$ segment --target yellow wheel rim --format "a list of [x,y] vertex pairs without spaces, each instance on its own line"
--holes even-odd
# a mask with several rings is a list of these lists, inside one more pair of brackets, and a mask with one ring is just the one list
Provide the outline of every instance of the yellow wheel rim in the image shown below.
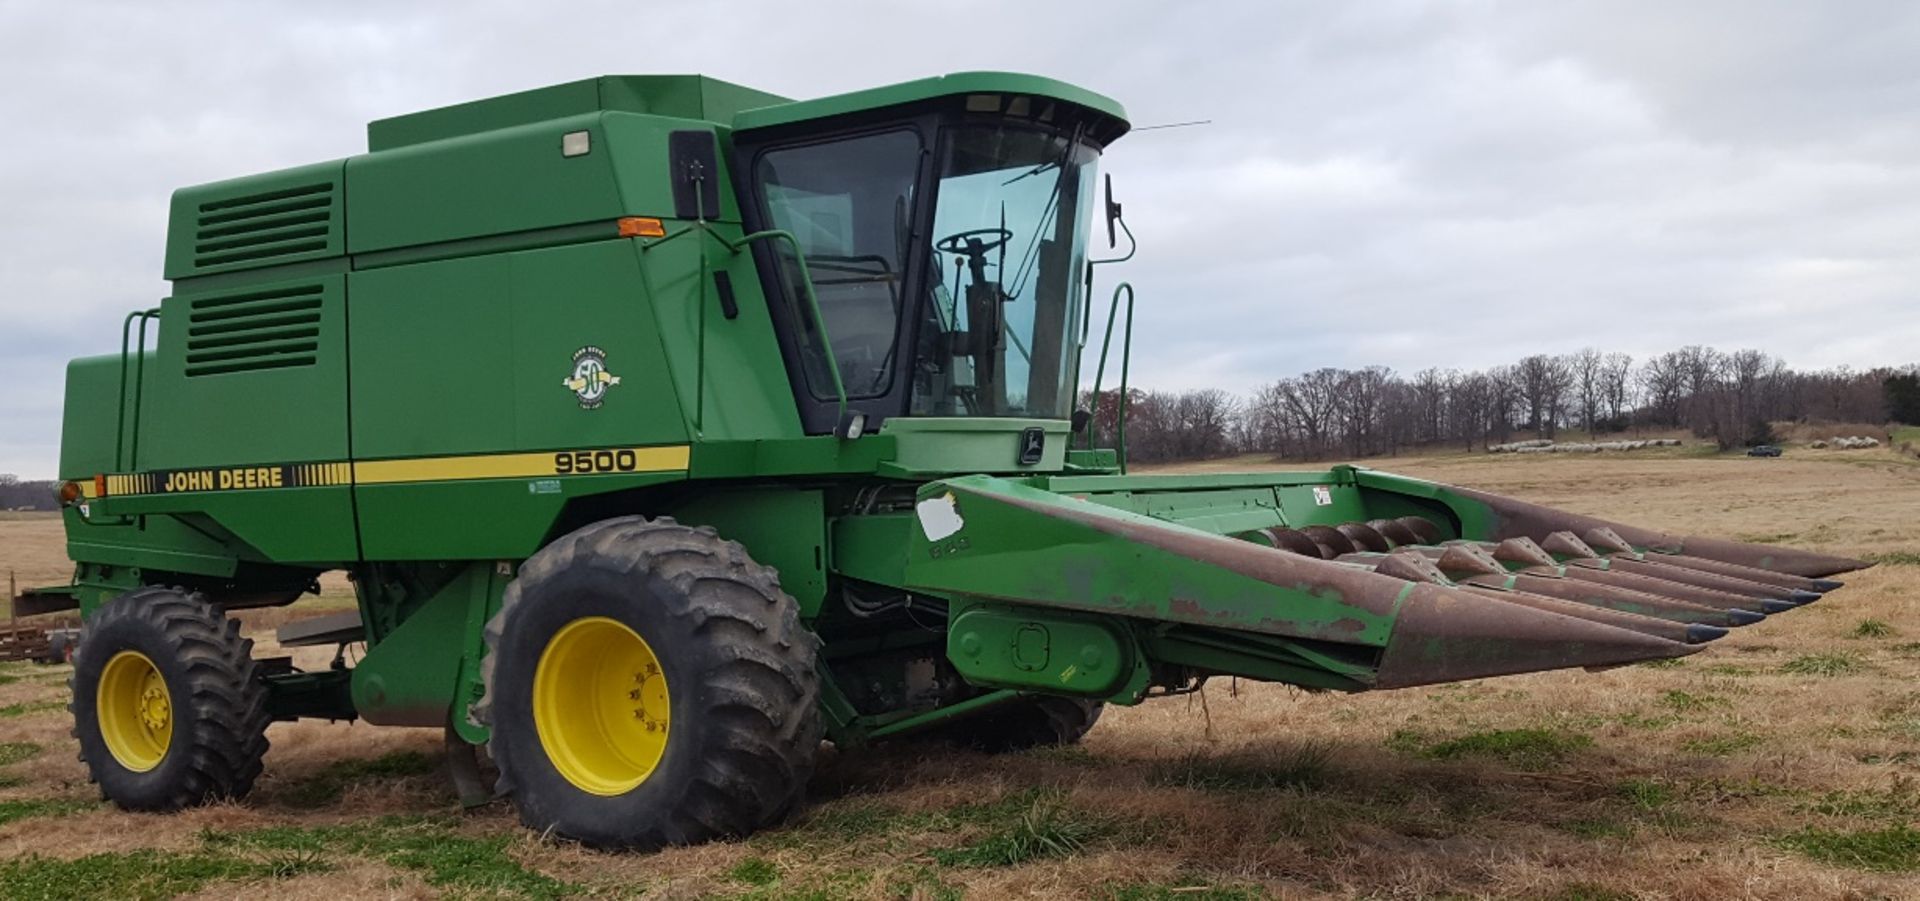
[[619,796],[643,783],[659,763],[668,742],[670,709],[667,681],[655,652],[633,629],[608,617],[585,617],[567,624],[552,637],[537,664],[532,695],[534,723],[543,749],[561,775],[579,789],[600,796]]
[[128,650],[118,653],[108,661],[101,674],[96,697],[96,714],[106,747],[120,765],[133,772],[147,772],[160,764],[170,746],[173,724],[171,696],[162,675],[152,660],[140,652]]

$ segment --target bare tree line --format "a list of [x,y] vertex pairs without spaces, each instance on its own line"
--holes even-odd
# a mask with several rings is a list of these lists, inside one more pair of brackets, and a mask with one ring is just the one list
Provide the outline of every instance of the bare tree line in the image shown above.
[[[1199,459],[1237,453],[1261,453],[1306,460],[1395,454],[1405,448],[1453,445],[1469,451],[1512,440],[1519,433],[1550,439],[1569,429],[1590,437],[1636,430],[1686,430],[1725,449],[1773,440],[1768,423],[1781,421],[1886,422],[1902,387],[1913,384],[1920,367],[1798,371],[1773,355],[1750,349],[1727,352],[1692,344],[1636,363],[1630,355],[1588,348],[1564,355],[1533,354],[1512,364],[1480,370],[1428,368],[1405,377],[1382,365],[1355,369],[1322,368],[1259,386],[1242,397],[1217,388],[1178,392],[1130,390],[1126,428],[1129,459],[1145,462]],[[1102,392],[1095,416],[1103,434],[1113,435],[1118,392]]]
[[23,509],[40,510],[58,509],[57,483],[52,481],[24,481],[9,473],[0,473],[0,511]]

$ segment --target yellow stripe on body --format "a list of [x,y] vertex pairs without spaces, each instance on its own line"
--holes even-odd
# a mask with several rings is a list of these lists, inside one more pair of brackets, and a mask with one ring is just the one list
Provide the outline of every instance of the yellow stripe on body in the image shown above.
[[[447,457],[431,457],[355,462],[336,462],[286,465],[288,484],[280,487],[314,487],[423,482],[665,472],[688,469],[691,447],[679,445]],[[107,496],[161,494],[161,474],[155,473],[106,474]],[[559,462],[563,458],[581,461],[575,468],[563,469]],[[83,494],[93,497],[93,482],[83,482]],[[194,489],[198,493],[239,489]],[[610,459],[619,465],[606,465]]]
[[353,480],[358,484],[375,484],[574,475],[661,472],[688,469],[690,454],[689,445],[611,449],[589,453],[632,452],[636,457],[631,469],[562,472],[556,465],[556,458],[571,452],[522,453],[463,457],[444,457],[355,462],[352,466]]

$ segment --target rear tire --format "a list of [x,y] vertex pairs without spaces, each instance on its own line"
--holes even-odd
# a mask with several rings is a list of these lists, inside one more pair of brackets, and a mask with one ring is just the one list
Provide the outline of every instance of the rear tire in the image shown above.
[[1077,743],[1096,723],[1104,709],[1104,703],[1056,696],[1037,696],[1011,701],[954,724],[947,734],[951,742],[987,753],[1000,753]]
[[244,797],[260,773],[268,746],[266,692],[251,657],[252,641],[240,636],[238,624],[199,594],[173,588],[149,587],[128,592],[105,603],[88,621],[73,659],[71,711],[82,760],[105,797],[128,811],[172,811],[216,800]]
[[818,639],[799,622],[798,605],[780,589],[774,570],[753,562],[739,544],[721,539],[713,530],[634,516],[598,522],[558,539],[526,561],[486,629],[485,696],[473,712],[491,731],[489,750],[500,771],[498,793],[511,797],[524,825],[599,848],[647,849],[744,835],[778,821],[799,805],[821,741],[816,663]]

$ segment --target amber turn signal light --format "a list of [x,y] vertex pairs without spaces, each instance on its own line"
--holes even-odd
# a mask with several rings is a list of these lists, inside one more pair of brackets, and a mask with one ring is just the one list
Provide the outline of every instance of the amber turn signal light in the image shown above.
[[655,238],[664,237],[666,233],[663,222],[659,219],[647,217],[627,217],[617,220],[619,235],[623,237],[648,237]]

